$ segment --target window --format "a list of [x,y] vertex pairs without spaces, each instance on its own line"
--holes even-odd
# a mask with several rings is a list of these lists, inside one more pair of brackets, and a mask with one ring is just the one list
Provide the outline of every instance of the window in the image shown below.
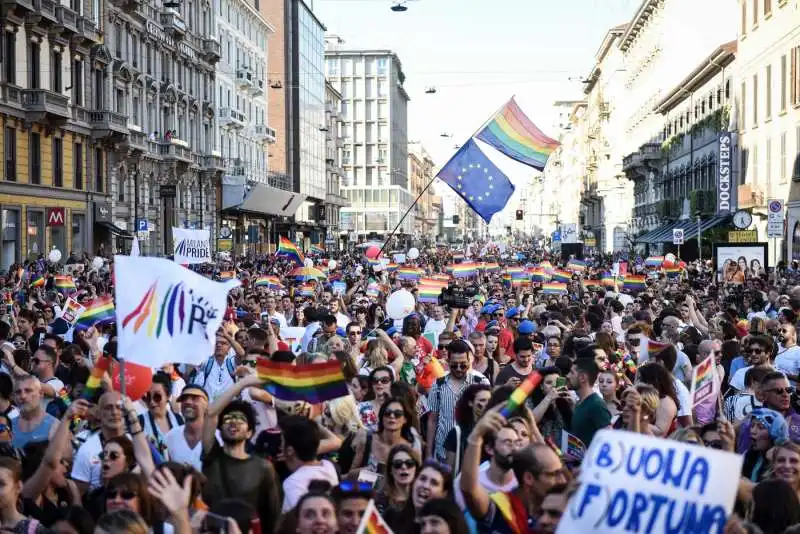
[[758,11],[759,13],[758,4],[758,0],[753,0],[752,19],[753,26],[756,26],[758,23]]
[[133,67],[138,69],[139,65],[138,59],[139,45],[138,39],[136,35],[131,35],[131,62]]
[[78,106],[83,105],[83,62],[80,58],[73,61],[72,84],[73,99]]
[[4,46],[5,52],[3,60],[4,60],[4,77],[6,82],[12,84],[16,84],[16,33],[5,32]]
[[800,102],[800,46],[796,46],[791,49],[790,62],[790,102],[792,106],[797,106]]
[[781,58],[781,69],[780,92],[780,111],[783,112],[786,110],[787,98],[787,92],[786,88],[787,80],[787,58],[785,54]]
[[31,132],[29,138],[29,163],[30,183],[35,184],[41,184],[41,139],[39,133]]
[[53,140],[52,154],[53,162],[53,185],[56,187],[63,187],[63,138],[54,137]]
[[116,107],[115,111],[122,114],[126,114],[125,103],[125,92],[121,89],[116,89],[116,103],[115,101]]
[[125,197],[126,189],[128,186],[128,180],[126,179],[120,179],[119,181],[118,194],[118,199],[117,197],[118,202],[125,202]]
[[104,180],[103,165],[104,159],[102,149],[97,148],[95,149],[94,160],[95,184],[95,192],[103,193],[104,189]]
[[747,0],[741,0],[741,22],[740,35],[745,36],[747,32]]
[[753,112],[752,117],[753,127],[756,127],[758,124],[758,75],[754,74],[752,79],[753,89],[753,94],[752,98],[753,104]]
[[6,127],[5,132],[5,144],[4,149],[5,157],[5,178],[9,181],[16,181],[16,155],[17,151],[16,140],[16,130],[11,127]]
[[79,190],[83,189],[83,148],[82,143],[74,143],[73,148],[73,156],[74,188]]
[[787,169],[787,136],[786,132],[783,132],[780,137],[780,149],[779,172],[779,179],[780,183],[785,183],[786,179]]
[[771,196],[772,162],[772,142],[769,137],[766,141],[765,151],[766,151],[765,157],[766,161],[765,160],[766,165],[765,172],[766,188],[765,192],[767,196]]
[[140,101],[138,96],[134,96],[132,100],[132,123],[136,125],[140,125],[139,118],[139,113]]
[[122,58],[123,48],[123,28],[121,23],[114,23],[115,47],[115,58]]
[[771,15],[772,8],[771,7],[771,0],[763,0],[764,14],[765,17]]
[[62,56],[61,52],[53,51],[51,61],[51,87],[54,92],[61,93],[62,89]]
[[771,118],[772,104],[772,65],[766,65],[766,78],[765,82],[766,86],[765,91],[765,96],[766,100],[765,107],[765,117],[767,121]]
[[29,42],[29,64],[30,68],[28,69],[29,75],[28,85],[30,89],[40,88],[40,72],[41,68],[40,53],[40,44],[35,42]]

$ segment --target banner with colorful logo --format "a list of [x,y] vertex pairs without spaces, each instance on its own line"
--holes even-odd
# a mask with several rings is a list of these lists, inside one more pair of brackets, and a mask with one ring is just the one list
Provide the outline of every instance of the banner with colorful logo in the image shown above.
[[210,234],[209,230],[200,230],[186,229],[173,227],[174,261],[180,264],[195,264],[211,262]]
[[228,292],[241,284],[238,279],[221,282],[215,282],[184,268],[179,264],[162,258],[118,256],[114,259],[116,281],[115,290],[119,356],[126,360],[156,369],[167,363],[183,363],[198,365],[213,353],[216,333],[222,322],[226,308]]

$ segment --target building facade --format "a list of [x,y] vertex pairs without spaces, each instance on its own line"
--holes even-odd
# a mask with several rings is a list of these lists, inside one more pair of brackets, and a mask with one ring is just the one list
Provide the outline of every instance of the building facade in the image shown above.
[[435,192],[431,182],[434,178],[434,163],[430,155],[420,142],[409,142],[408,147],[408,173],[411,193],[415,199],[420,197],[412,212],[414,217],[414,235],[422,241],[427,240],[432,243],[436,240],[434,231],[437,219],[433,206],[435,196]]
[[[351,206],[342,210],[355,238],[363,240],[369,235],[375,237],[389,235],[416,198],[411,194],[408,173],[407,106],[409,99],[404,87],[405,77],[399,57],[389,50],[344,50],[340,39],[329,38],[326,54],[326,73],[332,84],[342,95],[343,138],[342,161],[348,176],[348,184],[344,189]],[[400,239],[411,237],[414,227],[414,217],[409,215],[395,233]]]
[[347,184],[347,176],[342,166],[341,159],[341,150],[343,146],[342,131],[344,123],[341,114],[341,94],[326,80],[326,120],[325,124],[326,142],[326,200],[325,205],[326,209],[325,220],[328,226],[327,244],[338,246],[340,238],[340,209],[349,205],[349,203],[342,193],[342,187]]

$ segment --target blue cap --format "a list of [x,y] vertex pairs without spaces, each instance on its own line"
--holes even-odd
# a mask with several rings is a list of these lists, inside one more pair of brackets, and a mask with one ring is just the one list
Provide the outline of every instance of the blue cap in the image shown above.
[[344,329],[340,327],[337,327],[336,331],[336,335],[342,337],[346,337],[346,333]]
[[765,408],[756,408],[751,414],[752,418],[756,420],[760,423],[768,430],[770,439],[774,442],[779,443],[785,442],[789,439],[788,428],[785,418],[779,412]]
[[496,320],[492,320],[487,323],[485,329],[487,329],[499,327],[499,325],[497,321]]
[[535,332],[536,326],[532,321],[528,320],[523,320],[520,324],[518,328],[518,333],[524,335],[529,335]]
[[505,313],[506,318],[513,318],[519,315],[520,312],[519,312],[518,308],[511,308]]
[[496,304],[488,304],[482,308],[481,313],[482,314],[487,314],[491,315],[492,314],[500,308],[500,306]]
[[398,329],[397,331],[396,327],[392,326],[386,330],[386,332],[390,337],[398,333]]

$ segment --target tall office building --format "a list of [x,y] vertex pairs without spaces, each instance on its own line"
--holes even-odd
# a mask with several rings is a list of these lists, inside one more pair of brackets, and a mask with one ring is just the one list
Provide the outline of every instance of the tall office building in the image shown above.
[[[371,235],[385,236],[391,232],[414,200],[408,178],[407,106],[409,98],[403,85],[405,78],[400,60],[391,50],[345,50],[341,39],[328,37],[326,54],[326,74],[331,83],[342,95],[343,141],[342,162],[348,177],[348,185],[343,188],[351,206],[341,210],[340,217],[360,240]],[[412,236],[415,220],[412,213],[397,231],[397,236]]]

